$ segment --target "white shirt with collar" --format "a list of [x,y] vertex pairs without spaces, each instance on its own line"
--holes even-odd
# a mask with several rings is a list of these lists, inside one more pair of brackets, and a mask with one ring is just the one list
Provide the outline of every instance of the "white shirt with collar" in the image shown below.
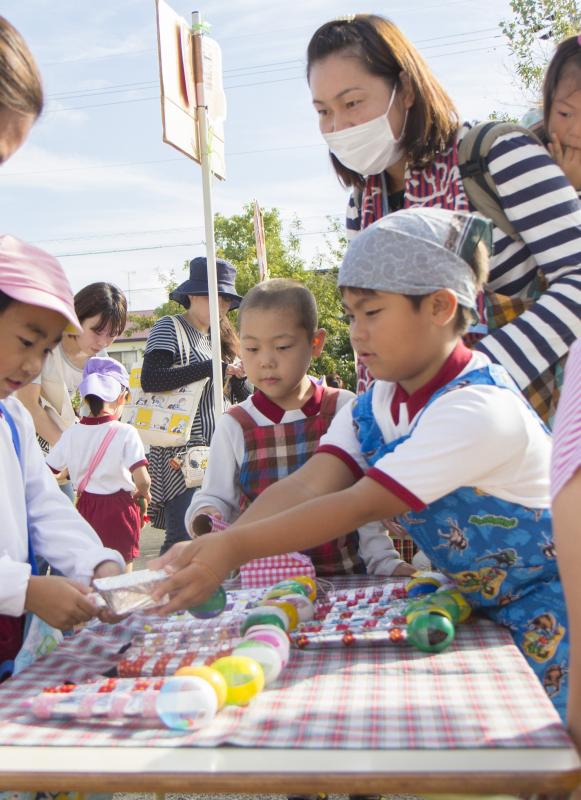
[[24,613],[24,605],[31,569],[28,560],[28,530],[36,555],[43,557],[66,576],[88,584],[97,565],[106,560],[116,561],[124,570],[124,561],[118,552],[104,547],[97,535],[74,508],[70,501],[60,490],[44,460],[42,452],[38,445],[31,415],[15,397],[2,401],[14,420],[20,437],[21,459],[20,464],[14,445],[10,428],[5,418],[0,416],[0,483],[4,492],[3,521],[0,530],[0,614],[19,616]]
[[[433,402],[423,415],[409,437],[369,468],[363,456],[353,423],[351,407],[345,408],[335,418],[320,443],[318,452],[332,453],[343,460],[359,478],[365,475],[377,481],[416,511],[464,486],[477,488],[500,499],[535,508],[549,508],[549,468],[552,438],[542,428],[539,420],[517,393],[490,385],[469,385],[443,395]],[[385,441],[392,442],[410,432],[417,415],[435,392],[453,379],[490,363],[488,357],[459,345],[438,373],[428,384],[409,397],[395,382],[375,381],[372,402],[373,414]]]

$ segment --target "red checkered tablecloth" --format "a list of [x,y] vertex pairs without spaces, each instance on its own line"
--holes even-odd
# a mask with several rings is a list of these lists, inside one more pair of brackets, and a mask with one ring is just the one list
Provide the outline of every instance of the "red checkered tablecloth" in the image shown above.
[[460,626],[453,646],[439,655],[428,655],[409,647],[368,647],[293,651],[290,662],[277,681],[244,708],[225,707],[205,730],[182,735],[145,720],[71,722],[62,720],[37,721],[28,711],[26,699],[64,680],[81,682],[109,671],[122,656],[119,651],[131,640],[131,620],[114,628],[85,629],[57,650],[0,687],[0,745],[40,746],[215,746],[224,744],[244,746],[354,749],[414,749],[568,747],[571,743],[551,702],[512,641],[509,632],[485,620]]

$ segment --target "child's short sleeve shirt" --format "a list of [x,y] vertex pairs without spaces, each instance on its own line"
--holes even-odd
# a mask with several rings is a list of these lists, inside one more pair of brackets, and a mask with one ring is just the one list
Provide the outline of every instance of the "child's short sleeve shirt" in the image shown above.
[[86,473],[92,460],[112,423],[117,427],[117,433],[111,441],[103,458],[96,468],[85,490],[97,494],[112,494],[121,490],[133,492],[135,488],[131,474],[134,469],[147,463],[143,444],[136,429],[128,424],[113,422],[109,416],[97,418],[85,418],[78,424],[66,430],[47,456],[47,462],[52,469],[58,472],[67,467],[74,486],[77,487]]
[[[332,453],[346,462],[357,476],[365,475],[379,482],[415,511],[462,487],[473,487],[505,500],[533,507],[545,508],[549,506],[549,467],[551,444],[550,437],[521,397],[511,391],[493,386],[472,385],[454,390],[438,398],[421,414],[408,421],[405,404],[400,407],[399,419],[395,421],[391,411],[396,384],[377,380],[374,387],[372,411],[385,441],[392,442],[408,435],[392,452],[383,456],[370,469],[362,454],[353,422],[352,404],[340,411],[322,440],[318,451]],[[490,363],[485,355],[475,353],[460,375]]]

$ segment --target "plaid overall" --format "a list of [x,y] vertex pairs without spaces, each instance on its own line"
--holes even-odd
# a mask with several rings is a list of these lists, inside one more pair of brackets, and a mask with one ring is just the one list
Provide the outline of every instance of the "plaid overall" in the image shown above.
[[[473,608],[511,631],[514,641],[538,677],[561,716],[565,719],[568,684],[567,678],[569,654],[567,613],[553,545],[551,515],[548,509],[527,507],[492,496],[474,487],[461,487],[416,512],[410,511],[405,514],[405,524],[416,542],[436,568],[454,580]],[[439,396],[467,385],[495,385],[501,390],[512,391],[535,413],[502,367],[492,365],[464,374],[437,391],[414,420],[407,435],[385,443],[372,411],[373,388],[358,397],[352,413],[362,451],[370,467],[386,454],[394,452],[401,443],[410,437],[426,409]],[[536,416],[539,424],[548,432],[541,420]]]
[[[325,386],[319,414],[296,421],[259,426],[246,411],[239,406],[233,406],[225,412],[234,417],[243,430],[245,453],[240,469],[241,511],[245,510],[266,488],[300,468],[315,451],[322,436],[327,430],[335,414],[339,391]],[[334,541],[302,551],[312,559],[317,575],[327,576],[356,573],[365,574],[365,566],[358,552],[358,532],[353,532]]]

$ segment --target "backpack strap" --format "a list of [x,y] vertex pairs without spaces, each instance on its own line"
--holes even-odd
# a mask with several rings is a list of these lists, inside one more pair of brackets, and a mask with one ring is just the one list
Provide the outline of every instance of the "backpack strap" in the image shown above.
[[116,435],[119,429],[119,425],[113,425],[106,434],[93,457],[85,474],[81,480],[77,488],[77,496],[80,497],[85,490],[95,470],[103,458],[112,440]]
[[498,138],[511,133],[522,133],[542,146],[541,140],[529,129],[512,123],[490,121],[479,123],[468,130],[458,145],[458,164],[466,194],[473,207],[484,216],[492,220],[493,224],[516,241],[520,241],[521,237],[507,217],[501,203],[494,180],[490,174],[488,160],[491,149]]

